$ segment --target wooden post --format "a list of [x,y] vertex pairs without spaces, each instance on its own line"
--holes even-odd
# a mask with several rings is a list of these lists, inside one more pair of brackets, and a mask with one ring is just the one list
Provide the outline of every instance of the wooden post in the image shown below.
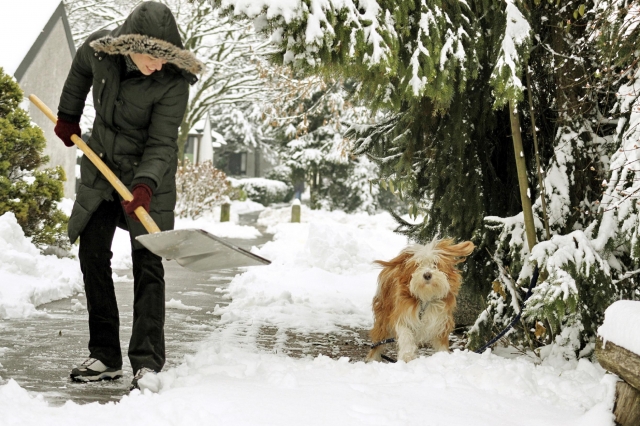
[[514,148],[517,170],[520,194],[524,217],[524,223],[528,246],[530,252],[537,242],[534,219],[532,210],[532,206],[529,191],[526,169],[526,164],[523,150],[522,139],[520,128],[520,120],[514,102],[510,100],[509,105],[509,111],[511,123],[512,136]]
[[292,205],[291,214],[291,222],[294,223],[300,223],[301,221],[301,207],[299,199],[295,199]]
[[223,203],[221,206],[221,211],[220,222],[229,222],[230,220],[230,204],[228,203]]

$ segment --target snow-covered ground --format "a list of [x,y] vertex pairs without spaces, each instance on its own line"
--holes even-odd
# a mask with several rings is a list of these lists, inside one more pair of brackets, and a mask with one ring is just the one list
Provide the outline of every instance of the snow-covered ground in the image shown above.
[[[0,386],[0,424],[41,425],[121,424],[150,425],[481,425],[563,425],[598,426],[613,425],[612,413],[616,377],[606,374],[601,367],[586,360],[566,360],[558,357],[542,360],[521,356],[501,356],[487,351],[482,355],[458,350],[395,364],[379,363],[370,364],[344,358],[336,360],[323,356],[297,359],[259,349],[256,339],[259,328],[266,325],[296,332],[336,332],[341,327],[371,327],[370,303],[375,291],[377,271],[370,262],[392,257],[406,244],[406,240],[392,232],[395,225],[390,216],[302,210],[303,224],[289,224],[290,209],[263,209],[259,221],[275,238],[255,252],[272,260],[272,265],[250,268],[235,277],[228,288],[229,306],[215,308],[221,317],[220,325],[183,364],[142,381],[148,389],[127,395],[119,403],[79,405],[71,401],[60,407],[51,407],[43,397],[26,391],[9,377],[3,377]],[[0,217],[0,317],[38,315],[37,306],[55,298],[69,297],[82,290],[77,260],[41,256],[22,235],[10,213]],[[257,230],[232,223],[219,224],[214,215],[194,223],[179,220],[178,227],[201,227],[228,237],[251,238]],[[129,246],[125,233],[118,233],[114,245],[114,260],[125,266]]]

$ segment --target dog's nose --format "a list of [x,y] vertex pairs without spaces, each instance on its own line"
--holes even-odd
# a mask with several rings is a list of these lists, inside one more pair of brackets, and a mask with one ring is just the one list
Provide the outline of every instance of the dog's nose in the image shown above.
[[423,278],[427,281],[431,280],[432,276],[432,273],[430,272],[426,272],[423,274]]

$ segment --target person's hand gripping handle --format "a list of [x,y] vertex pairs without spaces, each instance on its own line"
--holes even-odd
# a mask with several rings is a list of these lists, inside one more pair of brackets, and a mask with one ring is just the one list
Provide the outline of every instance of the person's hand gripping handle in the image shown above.
[[[133,196],[128,189],[96,154],[89,147],[78,135],[72,135],[71,140],[89,159],[100,171],[116,190],[125,201],[133,201]],[[135,213],[147,231],[151,234],[161,232],[159,228],[144,207],[140,206],[135,209]],[[57,117],[38,97],[33,94],[29,96],[30,101],[35,105],[55,124],[57,123]]]

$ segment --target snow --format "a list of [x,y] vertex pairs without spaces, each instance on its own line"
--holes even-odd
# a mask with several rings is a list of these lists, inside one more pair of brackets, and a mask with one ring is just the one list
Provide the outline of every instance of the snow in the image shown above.
[[528,22],[518,8],[513,0],[505,0],[506,6],[506,26],[504,35],[501,42],[500,52],[492,74],[492,80],[499,79],[505,67],[508,68],[508,76],[505,82],[505,89],[514,88],[517,93],[522,93],[523,89],[522,83],[518,76],[518,70],[522,65],[522,59],[518,51],[529,39],[531,28]]
[[281,181],[257,177],[259,178],[251,178],[237,179],[229,177],[228,179],[234,187],[241,187],[248,191],[256,191],[263,190],[269,194],[276,194],[280,192],[287,192],[287,184]]
[[45,316],[44,312],[36,310],[36,306],[70,296],[82,290],[82,279],[77,262],[71,259],[60,259],[52,255],[45,256],[26,238],[13,213],[5,213],[0,218],[0,319],[21,318],[40,315]]
[[[361,0],[357,2],[350,0],[324,0],[308,2],[293,0],[220,0],[220,5],[223,10],[230,10],[236,15],[242,15],[254,21],[256,28],[267,28],[265,21],[275,20],[272,30],[272,41],[283,43],[281,24],[298,23],[305,28],[303,45],[305,52],[298,55],[288,45],[284,57],[284,64],[302,58],[313,67],[319,59],[316,54],[320,47],[329,47],[335,38],[334,21],[333,15],[341,15],[344,27],[350,29],[349,51],[354,52],[356,35],[358,33],[371,48],[371,53],[363,53],[363,61],[372,67],[388,60],[390,50],[383,33],[394,30],[386,28],[392,21],[389,16],[382,16],[382,8],[376,0]],[[297,42],[292,39],[287,44]]]
[[598,329],[598,335],[602,337],[605,342],[609,341],[628,350],[640,355],[640,330],[637,328],[640,323],[640,301],[620,300],[612,304],[606,309],[604,322]]
[[[272,265],[249,268],[234,277],[228,288],[229,304],[215,309],[221,319],[215,330],[201,342],[195,354],[186,356],[180,365],[140,381],[144,389],[124,396],[118,403],[80,405],[70,401],[59,407],[51,407],[45,397],[20,387],[10,376],[0,383],[0,409],[3,424],[71,426],[85,424],[89,418],[92,424],[181,425],[208,424],[250,425],[470,425],[555,425],[598,426],[613,425],[612,409],[617,378],[590,361],[549,357],[541,360],[526,356],[503,357],[489,351],[481,355],[461,350],[419,358],[411,362],[365,364],[362,360],[332,359],[326,356],[295,358],[260,348],[257,338],[261,326],[276,327],[276,333],[339,332],[341,327],[370,327],[372,323],[370,303],[376,288],[377,269],[371,265],[373,260],[390,258],[408,243],[404,238],[392,232],[396,224],[388,214],[377,214],[310,211],[302,205],[302,224],[290,224],[290,206],[262,209],[258,223],[274,234],[272,241],[252,250],[273,260]],[[77,260],[42,257],[20,233],[11,214],[0,217],[0,273],[17,277],[28,276],[45,283],[50,275],[58,277],[50,285],[61,289],[57,298],[70,297],[81,290],[79,286],[70,289],[58,272],[75,270],[79,280]],[[180,300],[167,301],[167,308],[189,310]],[[114,245],[115,258],[123,258],[119,251],[129,247]],[[5,292],[0,293],[0,306],[5,306]],[[11,287],[1,278],[1,290]],[[46,302],[33,299],[33,307]],[[212,229],[222,224],[211,222]]]
[[5,73],[13,75],[55,11],[63,0],[21,0],[4,2],[2,12],[0,16],[0,67],[4,68]]
[[176,300],[172,298],[172,299],[165,304],[166,308],[169,309],[185,310],[192,311],[198,311],[202,309],[202,308],[194,306],[186,305],[181,302],[181,300]]

